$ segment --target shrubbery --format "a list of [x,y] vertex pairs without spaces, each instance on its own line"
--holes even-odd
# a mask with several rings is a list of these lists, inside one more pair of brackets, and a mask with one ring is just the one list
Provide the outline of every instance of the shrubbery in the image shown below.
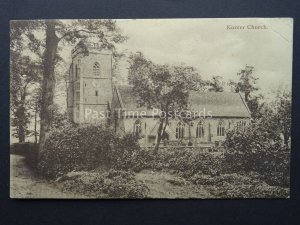
[[227,132],[227,135],[225,143],[227,150],[225,154],[224,165],[223,163],[224,172],[232,173],[245,171],[246,172],[254,171],[259,173],[266,182],[271,185],[276,185],[285,187],[289,187],[290,167],[290,149],[287,147],[282,145],[279,139],[275,138],[274,137],[273,133],[268,131],[267,127],[263,127],[263,124],[256,122],[249,126],[243,131],[234,130]]
[[228,175],[222,175],[217,179],[215,180],[213,184],[208,185],[207,188],[214,196],[221,198],[275,198],[273,197],[280,198],[287,198],[289,195],[289,191],[287,188],[277,187],[272,187],[262,180],[257,178],[250,177],[248,173],[245,177],[239,174],[232,174]]
[[164,169],[171,170],[175,172],[180,174],[185,177],[189,177],[198,172],[201,171],[205,174],[208,174],[214,176],[220,174],[221,170],[222,158],[218,157],[208,154],[197,152],[192,151],[184,149],[176,150],[171,148],[165,151],[161,151],[157,154],[155,154],[150,150],[142,149],[138,148],[138,150],[134,151],[130,156],[126,158],[115,166],[120,169],[131,169],[137,172],[143,169],[161,170]]
[[180,152],[175,152],[173,156],[169,158],[169,168],[178,171],[182,173],[184,177],[189,177],[200,171],[204,174],[207,174],[213,176],[219,175],[221,171],[221,165],[222,159],[211,154],[195,152],[191,151],[184,151]]
[[[144,169],[159,170],[166,170],[175,173],[197,185],[206,185],[211,186],[211,192],[218,191],[220,196],[232,195],[238,197],[250,197],[261,191],[262,195],[271,196],[277,191],[267,193],[267,185],[284,187],[280,191],[280,196],[287,196],[287,192],[284,188],[289,187],[289,149],[280,145],[270,137],[268,133],[258,134],[260,127],[255,124],[242,132],[236,130],[228,132],[225,144],[226,150],[225,157],[217,156],[188,149],[169,148],[160,151],[155,155],[151,149],[140,148],[136,137],[132,135],[126,135],[119,138],[112,129],[102,125],[72,126],[66,126],[52,132],[46,142],[45,151],[40,155],[39,171],[45,176],[49,178],[63,177],[70,171],[78,175],[72,177],[65,185],[70,188],[81,189],[90,195],[101,197],[104,193],[105,197],[125,197],[136,198],[145,197],[149,191],[143,183],[137,182],[131,171],[137,172]],[[255,172],[258,176],[247,180],[247,176]],[[107,168],[101,172],[92,172],[98,167]],[[76,173],[86,173],[86,175],[80,175]],[[107,169],[114,169],[107,173]],[[243,177],[239,176],[244,173]]]
[[58,180],[62,185],[64,190],[75,192],[87,196],[99,198],[108,198],[106,197],[115,198],[146,198],[149,192],[149,190],[147,186],[141,182],[136,180],[133,173],[129,172],[114,170],[110,170],[107,172],[101,172],[103,173],[95,172],[72,172],[65,175]]
[[138,160],[140,155],[143,154],[142,150],[139,144],[138,143],[138,138],[135,136],[131,134],[127,134],[121,138],[118,138],[115,142],[112,151],[112,156],[110,157],[111,167],[118,169],[124,169],[126,170],[131,169],[135,170],[134,169],[139,162]]
[[149,189],[145,184],[141,182],[136,180],[133,173],[129,172],[110,170],[106,177],[111,179],[106,183],[106,187],[104,189],[104,193],[106,193],[109,197],[118,198],[146,198],[149,192]]
[[43,175],[49,178],[52,178],[60,176],[65,173],[75,170],[81,170],[92,169],[100,165],[104,164],[108,166],[118,165],[127,161],[132,158],[131,156],[139,147],[136,140],[130,135],[121,138],[117,136],[112,129],[103,125],[87,125],[85,126],[66,126],[51,132],[46,141],[45,150],[40,154],[39,170]]

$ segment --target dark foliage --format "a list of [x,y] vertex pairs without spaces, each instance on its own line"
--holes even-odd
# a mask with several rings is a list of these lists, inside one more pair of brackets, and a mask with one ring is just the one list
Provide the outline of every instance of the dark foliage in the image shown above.
[[70,171],[82,168],[91,167],[106,159],[107,155],[111,150],[111,143],[115,137],[112,131],[101,126],[85,126],[81,127],[77,126],[68,126],[52,131],[46,141],[44,151],[40,153],[39,170],[43,175],[50,178],[58,176]]
[[46,141],[45,150],[40,154],[39,170],[43,175],[49,178],[52,178],[60,176],[68,172],[76,170],[86,170],[93,169],[101,165],[112,167],[122,167],[122,165],[126,164],[130,165],[130,161],[133,157],[133,154],[139,150],[139,146],[135,137],[131,135],[129,135],[122,137],[118,137],[112,129],[103,125],[88,125],[84,126],[68,125],[52,131]]
[[228,132],[225,143],[227,150],[226,152],[223,166],[224,172],[230,173],[247,172],[253,171],[258,172],[261,176],[268,184],[285,187],[289,187],[290,167],[290,150],[287,146],[283,146],[278,137],[271,132],[269,132],[267,127],[260,123],[253,123],[244,131],[233,130]]
[[69,173],[58,180],[62,185],[64,190],[75,192],[89,197],[104,198],[110,197],[111,198],[143,198],[147,197],[149,190],[147,186],[141,182],[136,180],[133,173],[129,172],[114,170],[110,170],[107,172],[75,172]]
[[24,143],[16,143],[11,145],[10,148],[10,153],[20,155],[25,157],[26,162],[30,168],[31,167],[32,169],[36,169],[38,161],[38,144],[34,143],[26,142]]
[[[218,157],[211,154],[207,154],[183,149],[177,150],[171,148],[165,151],[162,151],[157,154],[150,150],[144,149],[140,149],[132,154],[130,158],[127,158],[124,164],[118,164],[118,168],[127,169],[131,169],[137,172],[146,169],[160,170],[164,169],[171,170],[184,176],[184,177],[188,177],[200,171],[206,174],[214,176],[220,174],[221,170],[222,158]],[[128,161],[131,163],[126,163]]]

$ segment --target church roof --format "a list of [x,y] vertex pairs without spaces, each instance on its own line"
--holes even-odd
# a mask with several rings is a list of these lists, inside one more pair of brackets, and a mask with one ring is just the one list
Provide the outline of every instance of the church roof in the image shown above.
[[[232,117],[245,118],[250,117],[250,112],[243,98],[240,93],[226,92],[199,92],[191,91],[189,98],[189,102],[191,107],[190,111],[195,112],[200,112],[204,110],[207,116],[208,111],[212,111],[211,112],[212,117]],[[138,107],[138,97],[134,95],[133,91],[131,86],[125,85],[121,85],[116,87],[119,99],[121,103],[121,108],[127,111],[143,111],[150,112],[150,110],[145,107]]]
[[227,92],[191,92],[189,101],[191,105],[191,111],[200,111],[204,109],[211,111],[212,117],[250,117],[250,112],[243,98],[239,93]]
[[143,107],[139,106],[138,101],[138,97],[134,95],[133,91],[131,86],[125,85],[120,85],[116,87],[116,88],[121,105],[121,108],[128,111],[147,111],[145,112],[151,111],[144,106]]

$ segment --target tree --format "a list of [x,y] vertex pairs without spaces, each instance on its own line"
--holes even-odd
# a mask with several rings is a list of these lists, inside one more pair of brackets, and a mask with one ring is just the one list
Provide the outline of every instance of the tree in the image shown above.
[[276,123],[277,128],[278,128],[280,133],[283,135],[284,143],[286,145],[288,145],[290,137],[291,137],[291,92],[292,91],[279,89],[276,94],[276,95],[275,99],[272,105],[274,110],[274,114],[273,123]]
[[40,84],[41,78],[41,61],[39,55],[37,55],[38,51],[33,52],[29,52],[28,49],[33,50],[37,48],[39,42],[31,43],[32,37],[28,31],[32,29],[33,25],[37,22],[29,21],[24,21],[20,22],[11,22],[10,39],[10,98],[11,124],[15,129],[14,136],[18,137],[19,142],[24,142],[27,135],[32,134],[28,127],[30,123],[31,116],[31,111],[33,107],[33,96],[31,95]]
[[[92,37],[100,43],[102,49],[106,49],[115,50],[114,43],[120,43],[126,40],[117,26],[115,21],[111,20],[74,20],[70,21],[58,20],[42,20],[34,22],[23,21],[26,28],[26,34],[29,38],[30,49],[42,58],[43,73],[43,78],[41,88],[42,91],[41,96],[40,121],[40,140],[39,151],[42,152],[44,147],[46,138],[51,126],[51,108],[53,108],[54,93],[56,81],[55,72],[57,63],[61,60],[60,51],[62,46],[68,44],[75,44],[79,40],[83,40],[89,37]],[[23,22],[14,22],[18,24]]]
[[244,94],[244,98],[246,103],[250,110],[252,118],[259,118],[261,115],[260,111],[262,107],[260,100],[262,100],[263,96],[261,95],[257,95],[256,93],[259,89],[257,86],[257,82],[258,78],[253,74],[254,70],[254,68],[255,67],[246,65],[245,68],[238,72],[239,82],[229,81],[229,86],[231,86],[236,92],[240,92]]
[[247,102],[250,100],[251,96],[252,93],[258,90],[258,89],[256,86],[256,81],[259,79],[253,75],[254,68],[255,67],[246,65],[245,68],[240,71],[237,75],[238,75],[240,80],[239,81],[236,86],[239,91],[244,93],[244,97],[246,102]]
[[129,58],[129,76],[128,78],[129,82],[133,87],[134,94],[139,97],[138,103],[142,106],[159,109],[162,113],[159,119],[157,142],[154,149],[154,153],[158,153],[159,146],[169,121],[169,116],[174,114],[175,110],[183,110],[187,108],[188,104],[189,92],[192,90],[198,90],[203,84],[198,74],[193,67],[185,66],[178,66],[158,65],[146,59],[142,53],[138,52],[139,53],[132,54]]
[[262,94],[257,94],[259,95],[253,95],[249,100],[248,98],[248,102],[246,102],[249,109],[250,109],[251,115],[253,119],[257,119],[263,117],[263,107],[265,106],[265,102],[263,102],[263,101],[264,98]]
[[[257,117],[252,123],[252,128],[255,127],[253,134],[254,136],[259,137],[257,140],[261,140],[261,138],[268,137],[266,140],[269,142],[273,142],[278,144],[282,144],[282,136],[284,144],[288,146],[289,140],[291,136],[291,92],[285,89],[279,88],[274,94],[274,100],[270,102],[264,102],[260,108],[260,117]],[[247,137],[249,142],[253,144],[254,143],[251,139],[249,134],[244,136]]]
[[31,98],[29,103],[31,111],[33,111],[34,115],[34,130],[31,132],[34,137],[35,143],[37,143],[39,142],[38,139],[39,134],[38,129],[38,120],[40,112],[41,100],[41,89],[40,84],[31,94]]
[[31,132],[28,128],[28,124],[30,123],[30,99],[27,99],[31,89],[35,83],[39,82],[40,78],[39,75],[40,67],[38,63],[33,61],[27,56],[23,56],[18,52],[12,51],[11,54],[10,73],[11,71],[10,88],[10,104],[12,125],[15,129],[15,133],[13,135],[19,139],[19,142],[25,142],[25,137]]
[[211,87],[207,90],[211,91],[218,92],[223,92],[224,90],[224,86],[222,81],[222,77],[220,76],[213,76],[212,79],[212,81],[208,81],[208,85]]

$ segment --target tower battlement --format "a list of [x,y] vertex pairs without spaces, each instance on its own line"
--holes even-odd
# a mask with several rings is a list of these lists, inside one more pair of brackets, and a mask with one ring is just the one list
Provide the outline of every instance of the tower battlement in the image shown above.
[[107,54],[111,54],[113,53],[109,50],[105,50],[102,48],[100,43],[88,41],[81,41],[71,50],[72,57],[74,57],[79,53],[96,53]]

